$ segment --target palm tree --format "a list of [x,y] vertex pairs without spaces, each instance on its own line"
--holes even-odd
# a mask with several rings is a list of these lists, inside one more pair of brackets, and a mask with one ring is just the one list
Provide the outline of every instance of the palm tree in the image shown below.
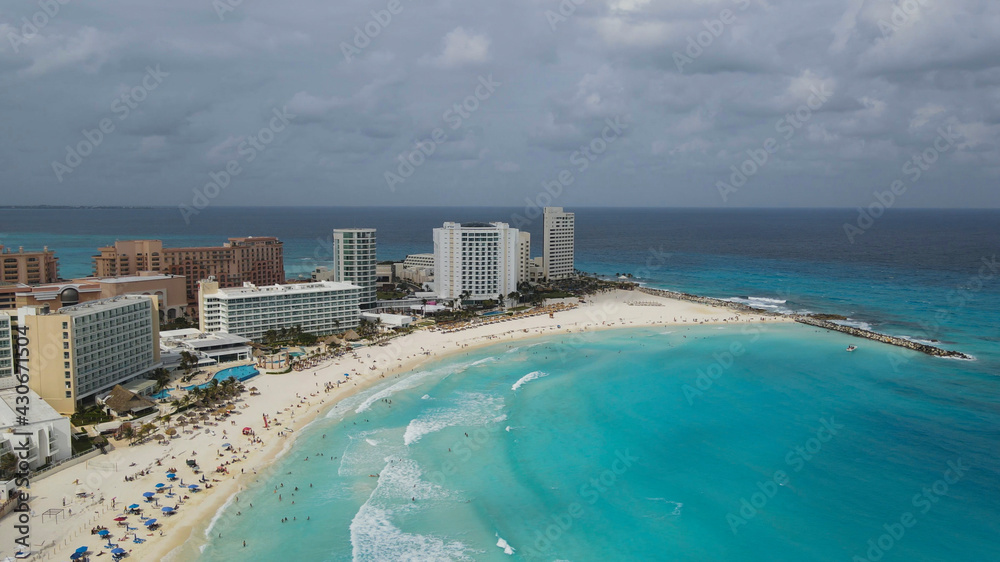
[[516,302],[514,303],[519,303],[520,296],[521,296],[519,292],[517,291],[513,291],[507,295],[509,299],[510,299]]

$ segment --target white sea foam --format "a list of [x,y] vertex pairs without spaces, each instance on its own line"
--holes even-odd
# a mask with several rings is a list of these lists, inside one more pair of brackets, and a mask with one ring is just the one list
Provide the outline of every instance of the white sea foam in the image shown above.
[[426,400],[430,399],[430,395],[426,394],[421,397],[421,400]]
[[424,436],[448,427],[459,426],[481,426],[505,420],[507,415],[502,413],[504,406],[504,398],[480,393],[466,393],[458,398],[454,406],[427,410],[409,423],[405,431],[403,440],[406,447],[418,441]]
[[764,297],[757,297],[753,296],[745,297],[740,296],[723,299],[722,300],[732,302],[783,314],[788,314],[794,312],[791,308],[786,307],[787,301],[783,299],[779,299]]
[[491,362],[495,362],[498,358],[491,356],[483,359],[478,360],[470,364],[469,366],[472,367]]
[[445,490],[421,478],[422,474],[418,464],[413,459],[402,459],[384,466],[375,489],[353,518],[350,527],[353,561],[389,560],[471,560],[467,546],[457,541],[446,541],[438,537],[404,532],[393,523],[395,513],[410,512],[420,509],[419,504],[410,504],[411,497],[423,501],[444,499],[448,496]]
[[673,505],[674,507],[673,511],[669,515],[677,516],[681,515],[681,510],[684,504],[681,502],[674,501],[663,498],[646,498],[647,500],[654,501],[660,501],[665,503],[669,505]]
[[845,320],[833,320],[830,322],[840,325],[862,329],[862,330],[873,331],[873,326],[869,323],[849,318]]
[[517,382],[512,385],[511,390],[515,391],[528,382],[547,376],[549,374],[542,371],[534,371],[520,378]]
[[509,555],[513,555],[515,549],[504,539],[497,534],[494,535],[498,538],[497,547],[498,547],[504,550],[505,554]]
[[379,472],[388,461],[405,457],[407,453],[406,448],[403,446],[399,428],[389,428],[380,430],[360,432],[349,436],[349,443],[341,454],[338,475],[343,477],[356,476],[365,476]]

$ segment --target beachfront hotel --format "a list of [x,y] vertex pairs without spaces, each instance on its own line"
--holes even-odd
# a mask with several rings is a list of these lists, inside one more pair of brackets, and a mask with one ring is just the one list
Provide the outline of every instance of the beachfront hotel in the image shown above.
[[200,282],[199,299],[199,329],[204,332],[233,334],[259,342],[264,340],[266,331],[298,327],[304,332],[319,336],[326,335],[356,327],[360,319],[359,299],[360,287],[351,284],[327,281],[258,287],[250,283],[238,288],[220,288],[217,282],[209,280]]
[[0,244],[0,284],[17,284],[34,285],[54,282],[59,278],[58,269],[58,258],[54,257],[54,252],[45,247],[42,251],[31,251],[25,252],[23,247],[19,247],[18,252],[14,252]]
[[115,241],[115,245],[99,248],[99,255],[94,256],[95,277],[112,277],[135,276],[144,270],[185,277],[187,300],[192,303],[197,301],[198,281],[212,277],[223,287],[239,287],[248,282],[259,285],[280,284],[285,282],[283,258],[283,243],[275,237],[240,237],[228,239],[222,246],[200,247],[164,248],[160,240]]
[[11,318],[7,313],[0,311],[0,389],[10,388],[17,385],[14,378],[14,346],[13,344],[15,336],[12,326]]
[[544,242],[543,252],[544,276],[550,281],[572,277],[575,273],[574,258],[574,252],[575,214],[564,212],[562,207],[545,207],[543,213],[543,220]]
[[91,403],[97,395],[104,394],[116,385],[132,382],[160,366],[157,297],[148,295],[124,295],[61,308],[52,313],[48,306],[29,306],[18,309],[18,324],[28,328],[28,347],[27,364],[30,374],[29,387],[61,414],[69,415],[75,412],[78,406]]
[[376,256],[376,230],[372,228],[352,228],[348,229],[333,229],[333,281],[353,284],[360,288],[359,297],[359,304],[362,309],[374,308],[376,299],[377,261]]
[[433,229],[435,277],[435,290],[440,299],[455,299],[464,297],[470,300],[502,299],[517,289],[520,259],[519,252],[520,247],[518,229],[510,228],[507,223],[464,223],[446,222],[442,227]]

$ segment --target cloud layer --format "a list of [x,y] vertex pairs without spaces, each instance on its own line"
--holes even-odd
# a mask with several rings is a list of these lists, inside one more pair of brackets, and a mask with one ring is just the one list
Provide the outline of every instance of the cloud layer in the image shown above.
[[[910,183],[898,206],[995,207],[1000,203],[1000,3],[988,0],[551,0],[326,1],[178,0],[160,5],[111,0],[99,3],[29,4],[0,10],[0,166],[3,204],[191,205],[197,197],[218,205],[521,205],[565,170],[572,176],[556,204],[650,206],[861,206],[900,177]],[[942,134],[955,139],[930,162],[920,159]],[[210,185],[225,171],[231,180],[212,195]],[[907,178],[904,165],[921,166],[920,179]],[[751,169],[746,181],[734,186],[734,171]],[[287,127],[276,121],[276,110],[290,116]],[[623,125],[609,137],[609,122]]]

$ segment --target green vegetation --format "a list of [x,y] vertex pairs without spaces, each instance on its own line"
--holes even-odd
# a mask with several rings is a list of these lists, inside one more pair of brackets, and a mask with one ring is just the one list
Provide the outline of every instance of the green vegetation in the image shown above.
[[13,479],[15,472],[16,472],[18,459],[11,451],[0,456],[0,479],[7,481]]
[[407,293],[400,291],[393,291],[389,292],[381,291],[376,291],[376,298],[379,300],[393,300],[405,298],[407,295]]
[[109,415],[99,406],[96,405],[76,413],[71,416],[71,422],[74,426],[81,427],[87,425],[112,421],[113,418]]
[[300,326],[288,328],[282,328],[279,330],[268,330],[264,336],[264,342],[267,346],[272,347],[283,345],[290,345],[307,346],[314,345],[318,339],[316,335],[302,331]]
[[95,439],[85,434],[83,434],[78,437],[74,435],[71,439],[71,446],[72,454],[75,455],[92,449],[95,445]]
[[187,317],[182,316],[171,321],[165,323],[161,321],[160,330],[163,331],[175,330],[189,328],[198,327]]

